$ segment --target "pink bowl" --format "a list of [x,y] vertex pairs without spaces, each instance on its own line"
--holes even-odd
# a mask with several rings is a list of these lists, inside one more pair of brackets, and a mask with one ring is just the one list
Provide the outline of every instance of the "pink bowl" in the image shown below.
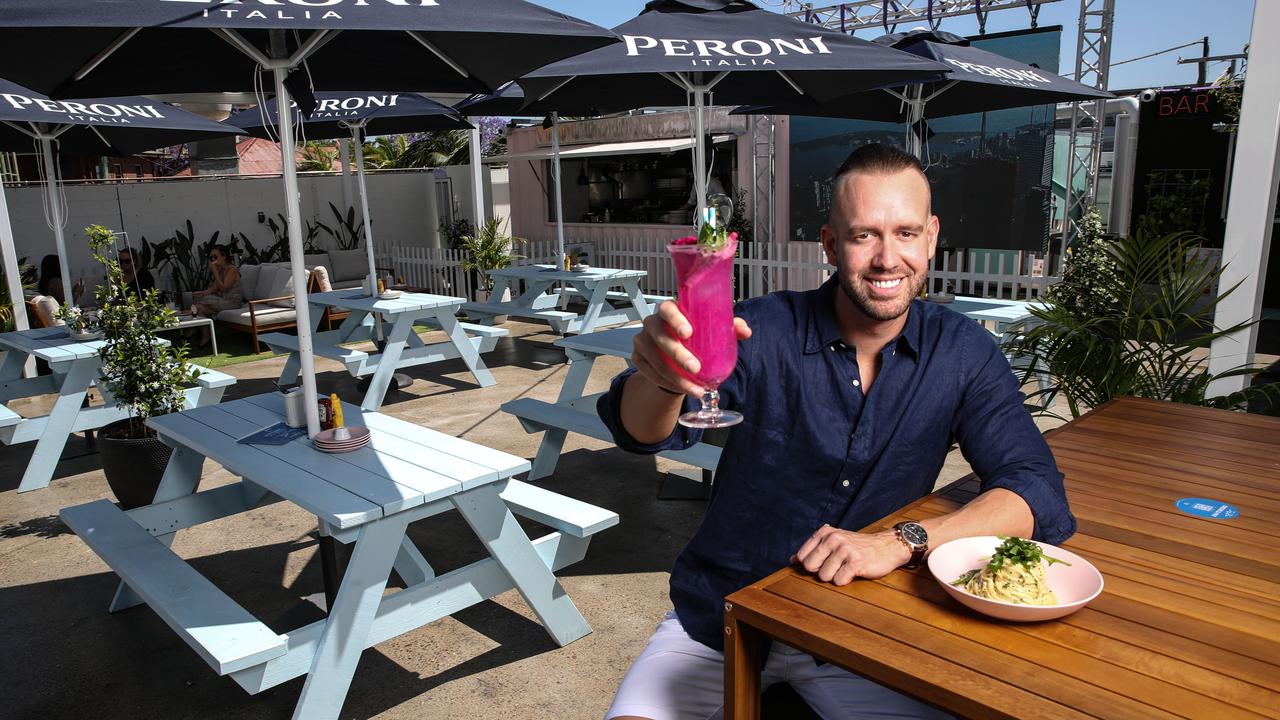
[[950,584],[965,572],[984,566],[1002,541],[993,535],[958,539],[944,544],[929,553],[927,564],[934,577],[946,592],[963,604],[983,614],[1006,620],[1025,622],[1041,621],[1062,617],[1079,609],[1091,601],[1102,591],[1104,583],[1100,572],[1085,559],[1067,550],[1042,542],[1038,542],[1046,554],[1071,564],[1053,563],[1046,568],[1047,583],[1061,602],[1055,605],[1037,606],[1020,604],[978,597],[959,587]]

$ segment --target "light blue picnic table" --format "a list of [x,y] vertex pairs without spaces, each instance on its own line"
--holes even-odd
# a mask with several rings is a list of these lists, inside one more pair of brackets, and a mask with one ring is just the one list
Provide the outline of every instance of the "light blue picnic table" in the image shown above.
[[[503,404],[501,409],[517,417],[527,433],[544,432],[529,477],[531,481],[551,475],[554,471],[569,431],[612,443],[612,436],[596,412],[596,404],[602,393],[585,394],[586,385],[596,359],[606,356],[619,357],[630,363],[634,337],[641,329],[640,325],[598,331],[557,340],[555,344],[565,349],[570,365],[555,404],[533,398],[518,398]],[[663,451],[658,455],[709,470],[715,470],[722,448],[706,443],[699,443],[687,449]]]
[[[395,299],[383,299],[367,296],[359,288],[308,294],[313,322],[313,349],[316,355],[340,361],[355,378],[373,375],[361,407],[367,410],[379,410],[396,370],[461,357],[480,387],[492,386],[496,382],[480,355],[492,350],[499,338],[508,334],[508,330],[459,322],[456,313],[465,300],[459,297],[405,292]],[[281,384],[293,384],[301,370],[297,336],[272,332],[260,338],[274,350],[290,352],[280,376]],[[321,332],[318,328],[326,307],[349,311],[349,315],[336,330]],[[376,322],[382,323],[384,346],[381,352],[367,352],[342,345],[376,339]],[[426,345],[413,330],[415,324],[444,331],[448,340]]]
[[[281,395],[273,393],[152,419],[149,423],[175,451],[152,505],[125,513],[104,500],[64,509],[60,517],[123,579],[111,606],[112,612],[145,602],[221,675],[229,675],[252,695],[302,675],[306,677],[293,717],[311,719],[337,718],[362,651],[515,587],[556,642],[563,646],[591,632],[588,624],[552,572],[584,558],[591,535],[619,522],[615,513],[512,479],[529,468],[527,460],[355,406],[344,406],[349,425],[369,427],[370,445],[345,454],[322,454],[304,437],[280,446],[238,444],[237,439],[284,418]],[[272,631],[170,550],[176,531],[280,501],[289,501],[318,517],[323,533],[355,547],[327,618],[281,634]],[[456,509],[475,533],[489,557],[438,577],[405,532],[411,522]],[[240,482],[199,491],[200,473],[207,458],[242,478]],[[528,517],[557,530],[531,542],[512,514]],[[383,595],[393,567],[408,587]]]
[[[488,274],[496,281],[489,302],[472,302],[464,304],[462,308],[468,315],[479,318],[480,322],[491,322],[495,316],[507,315],[548,322],[558,334],[587,334],[599,327],[640,320],[652,313],[656,305],[669,298],[643,294],[638,282],[647,275],[646,271],[592,267],[578,271],[564,271],[552,265],[523,265],[491,270]],[[558,308],[573,294],[587,301],[587,309],[581,316]],[[509,288],[514,297],[507,301],[493,301],[492,297],[501,298]],[[524,285],[524,291],[517,295],[519,283]]]
[[[69,436],[73,433],[99,428],[129,416],[129,407],[117,404],[106,387],[98,387],[105,403],[85,408],[85,397],[100,375],[102,340],[74,341],[64,326],[56,326],[0,334],[0,350],[5,351],[0,373],[0,440],[7,445],[36,441],[36,446],[18,488],[18,493],[48,487]],[[195,407],[219,402],[227,385],[235,384],[235,377],[198,367],[200,373],[196,386],[184,391],[185,407]],[[12,400],[50,394],[58,395],[50,414],[39,417],[22,417],[6,406]],[[31,357],[46,360],[52,371],[51,375],[22,378],[23,367]]]

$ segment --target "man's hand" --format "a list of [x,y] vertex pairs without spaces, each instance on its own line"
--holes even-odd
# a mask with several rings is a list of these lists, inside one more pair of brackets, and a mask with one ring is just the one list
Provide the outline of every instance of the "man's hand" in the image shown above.
[[[643,330],[634,337],[632,361],[639,375],[654,385],[674,393],[686,393],[700,398],[705,389],[677,370],[681,368],[690,373],[696,372],[700,366],[700,362],[681,342],[691,336],[692,327],[674,301],[665,301],[643,323]],[[748,339],[753,332],[742,318],[734,318],[735,330],[738,339]]]
[[892,530],[875,533],[861,533],[844,530],[823,524],[802,546],[792,558],[791,563],[802,565],[807,571],[815,573],[820,580],[840,586],[848,584],[858,577],[874,579],[885,575],[910,560],[910,552]]

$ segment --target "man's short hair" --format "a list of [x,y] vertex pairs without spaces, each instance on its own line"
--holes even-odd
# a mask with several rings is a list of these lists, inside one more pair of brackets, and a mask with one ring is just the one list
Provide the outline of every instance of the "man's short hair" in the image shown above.
[[[855,173],[886,175],[912,169],[919,172],[928,187],[928,180],[923,167],[918,158],[897,148],[877,143],[867,143],[850,153],[837,171],[832,182],[833,195],[837,193],[840,182],[848,175]],[[832,208],[834,211],[835,204],[833,196]]]

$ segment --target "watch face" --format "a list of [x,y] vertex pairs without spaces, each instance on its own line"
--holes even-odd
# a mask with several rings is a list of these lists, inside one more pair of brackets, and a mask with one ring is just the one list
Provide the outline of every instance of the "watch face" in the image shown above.
[[912,546],[919,546],[926,545],[928,541],[927,533],[923,527],[916,523],[906,523],[901,526],[901,533],[903,538]]

